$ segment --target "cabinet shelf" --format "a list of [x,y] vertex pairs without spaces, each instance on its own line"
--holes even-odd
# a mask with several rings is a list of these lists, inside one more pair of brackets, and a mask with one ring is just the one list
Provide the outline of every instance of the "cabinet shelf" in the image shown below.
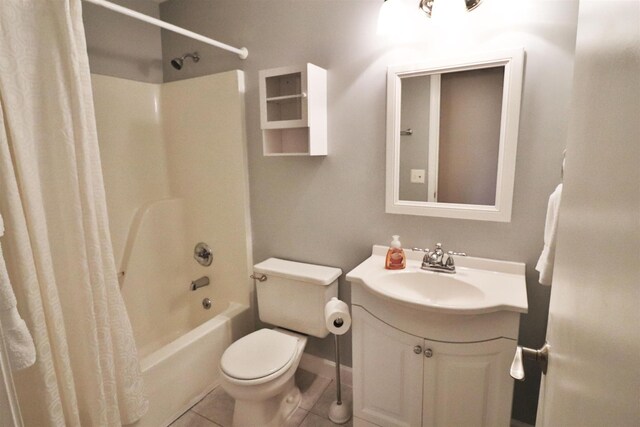
[[284,152],[282,153],[275,153],[265,154],[266,157],[278,157],[297,156],[306,156],[310,154],[307,152]]
[[263,155],[268,156],[311,156],[327,154],[326,85],[326,70],[311,64],[300,67],[285,67],[260,71],[259,75],[261,120],[261,125],[263,137]]
[[266,98],[267,103],[272,103],[295,102],[301,98],[306,98],[306,93],[302,93],[293,95],[278,96],[274,97]]

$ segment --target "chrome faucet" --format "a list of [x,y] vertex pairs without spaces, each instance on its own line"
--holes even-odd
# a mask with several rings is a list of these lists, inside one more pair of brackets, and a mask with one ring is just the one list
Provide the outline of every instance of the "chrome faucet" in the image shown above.
[[453,274],[456,272],[455,264],[453,256],[465,256],[467,254],[450,251],[447,252],[445,258],[445,252],[443,251],[441,243],[437,243],[435,248],[432,252],[428,249],[424,250],[425,254],[420,269]]
[[202,287],[207,286],[210,284],[210,280],[208,276],[204,276],[191,282],[190,288],[193,292],[194,291]]

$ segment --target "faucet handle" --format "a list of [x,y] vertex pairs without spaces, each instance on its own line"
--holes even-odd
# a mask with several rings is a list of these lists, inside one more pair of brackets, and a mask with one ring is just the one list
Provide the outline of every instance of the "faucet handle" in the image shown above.
[[434,249],[433,253],[440,257],[444,255],[444,252],[442,248],[442,244],[440,243],[436,243],[435,249]]
[[467,256],[467,254],[463,252],[459,252],[449,251],[446,253],[450,256],[454,255],[459,256]]
[[445,265],[445,266],[450,267],[454,267],[455,263],[454,262],[453,256],[467,256],[466,253],[450,251],[447,252],[448,256]]

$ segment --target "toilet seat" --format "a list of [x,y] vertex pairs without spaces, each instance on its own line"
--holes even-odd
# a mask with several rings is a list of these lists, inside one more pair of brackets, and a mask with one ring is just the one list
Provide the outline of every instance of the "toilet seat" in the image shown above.
[[251,381],[263,379],[267,377],[273,378],[279,372],[285,372],[291,365],[295,359],[298,347],[299,338],[293,335],[269,329],[261,329],[242,338],[229,346],[221,358],[220,365],[222,372],[232,379],[243,381]]

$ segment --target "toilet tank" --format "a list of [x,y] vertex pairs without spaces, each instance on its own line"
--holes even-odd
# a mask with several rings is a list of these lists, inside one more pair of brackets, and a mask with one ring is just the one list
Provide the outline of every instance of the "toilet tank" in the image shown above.
[[338,278],[342,273],[341,269],[274,258],[270,258],[254,266],[254,272],[264,274],[268,279],[264,281],[256,281],[256,285],[259,317],[264,322],[302,333],[322,338],[326,337],[329,332],[325,326],[324,313],[324,306],[333,297],[338,297]]

